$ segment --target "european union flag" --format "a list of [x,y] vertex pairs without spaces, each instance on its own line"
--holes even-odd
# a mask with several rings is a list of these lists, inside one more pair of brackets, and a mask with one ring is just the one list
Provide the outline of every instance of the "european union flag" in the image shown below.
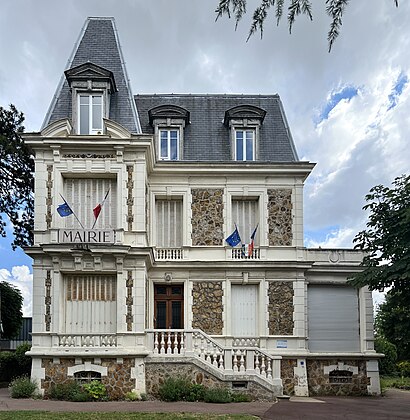
[[57,208],[57,211],[61,217],[65,217],[69,216],[73,213],[71,209],[67,203],[62,203],[64,204],[60,204]]
[[234,247],[237,245],[241,242],[241,239],[237,228],[235,225],[235,229],[233,233],[224,240],[232,247]]

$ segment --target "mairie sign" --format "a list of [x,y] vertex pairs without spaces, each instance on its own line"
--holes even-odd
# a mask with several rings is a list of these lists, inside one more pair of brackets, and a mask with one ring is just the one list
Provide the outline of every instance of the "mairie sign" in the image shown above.
[[93,230],[59,229],[58,242],[61,243],[75,243],[98,244],[111,244],[115,242],[115,232],[112,230]]

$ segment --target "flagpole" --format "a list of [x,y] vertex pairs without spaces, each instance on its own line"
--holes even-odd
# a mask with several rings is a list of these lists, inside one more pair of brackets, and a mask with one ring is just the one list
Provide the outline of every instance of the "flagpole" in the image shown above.
[[69,207],[73,214],[76,219],[82,228],[82,229],[86,230],[85,229],[83,225],[71,207],[67,202],[64,197],[63,197],[61,193],[60,194],[60,195],[63,200],[68,207]]

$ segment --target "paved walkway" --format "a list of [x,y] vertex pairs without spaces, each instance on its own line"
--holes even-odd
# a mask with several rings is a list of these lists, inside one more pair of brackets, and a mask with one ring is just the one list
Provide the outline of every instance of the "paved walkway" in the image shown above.
[[11,399],[8,389],[0,389],[0,411],[32,410],[37,411],[64,412],[164,412],[228,414],[246,414],[256,416],[264,420],[272,419],[277,420],[285,419],[294,420],[300,419],[325,420],[339,419],[360,420],[368,419],[377,420],[387,420],[410,419],[410,391],[389,390],[384,397],[364,397],[360,398],[348,397],[292,398],[288,401],[280,401],[274,404],[266,402],[237,403],[227,404],[192,403],[182,402],[169,403],[158,401],[132,402],[101,402],[81,403],[58,401],[23,399]]

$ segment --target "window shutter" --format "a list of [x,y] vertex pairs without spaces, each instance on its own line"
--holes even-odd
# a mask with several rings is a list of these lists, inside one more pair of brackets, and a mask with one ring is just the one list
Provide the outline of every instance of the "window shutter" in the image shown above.
[[[250,243],[250,237],[259,221],[258,208],[258,200],[232,200],[232,221],[237,225],[239,232],[241,238],[243,243]],[[255,244],[258,245],[259,243],[258,235],[256,235],[255,240]]]
[[181,247],[182,245],[182,200],[156,200],[157,230],[157,246],[166,248]]
[[[99,216],[94,229],[115,229],[117,226],[117,214],[116,209],[117,205],[116,188],[116,180],[112,179],[87,179],[67,178],[64,182],[64,196],[68,203],[83,225],[87,229],[91,229],[95,221],[93,210],[97,205],[102,203],[108,190],[109,192]],[[81,227],[74,216],[65,217],[66,228],[71,229],[77,229]]]

